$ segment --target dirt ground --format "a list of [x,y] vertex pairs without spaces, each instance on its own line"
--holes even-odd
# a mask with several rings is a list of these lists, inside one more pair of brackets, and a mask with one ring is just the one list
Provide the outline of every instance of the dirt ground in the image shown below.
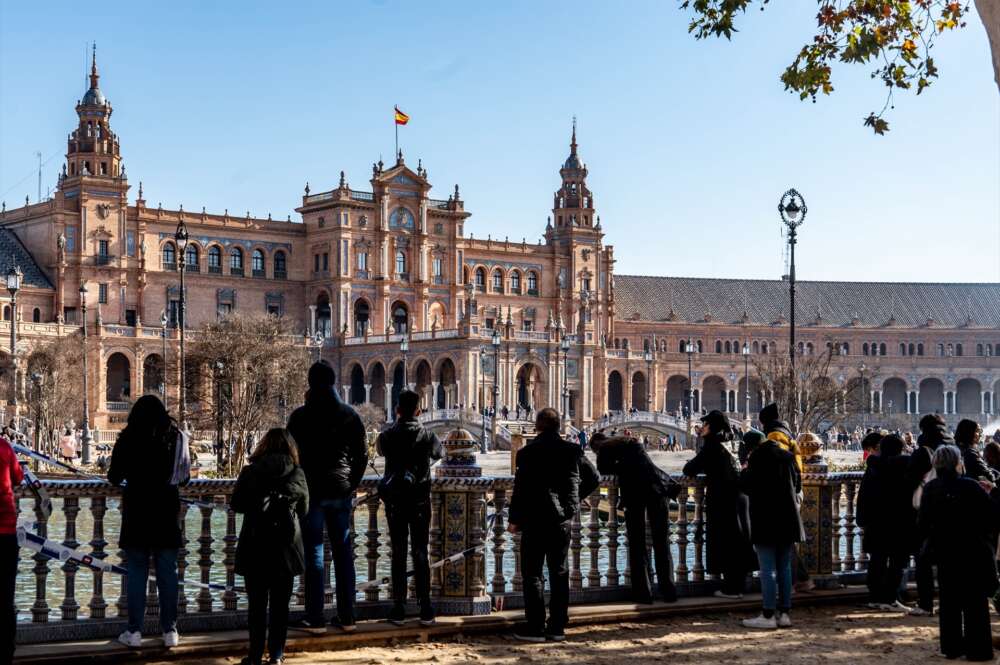
[[[367,647],[354,650],[288,654],[288,665],[343,663],[351,665],[379,665],[383,663],[424,663],[496,665],[527,663],[594,663],[624,665],[631,663],[679,663],[760,665],[775,663],[852,663],[877,661],[883,665],[904,665],[937,660],[938,648],[937,618],[919,618],[847,607],[793,609],[793,628],[766,632],[746,630],[738,624],[743,614],[710,615],[623,624],[574,627],[568,630],[566,643],[522,644],[507,636],[495,635],[455,638],[440,643],[413,643],[390,647]],[[172,662],[176,665],[234,665],[240,658],[198,659]],[[994,620],[994,635],[1000,628],[1000,620]]]

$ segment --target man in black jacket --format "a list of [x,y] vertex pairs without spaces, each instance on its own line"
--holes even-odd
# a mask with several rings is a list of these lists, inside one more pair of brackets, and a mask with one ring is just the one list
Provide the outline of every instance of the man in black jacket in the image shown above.
[[654,464],[641,444],[635,439],[623,437],[609,438],[597,433],[591,441],[591,449],[597,454],[597,468],[602,475],[616,475],[621,501],[624,506],[633,599],[639,603],[652,604],[650,565],[646,544],[646,520],[648,515],[659,592],[665,602],[671,603],[677,600],[676,588],[673,581],[673,568],[669,545],[669,500],[677,498],[682,488],[680,484]]
[[[515,637],[523,641],[542,642],[546,640],[561,641],[565,639],[564,629],[568,619],[568,599],[569,593],[567,557],[572,519],[578,514],[580,501],[594,491],[599,485],[599,475],[579,447],[561,438],[559,434],[560,415],[552,408],[542,408],[536,415],[536,437],[517,453],[514,485],[510,505],[508,531],[521,534],[521,559],[526,623],[516,631]],[[542,571],[543,563],[547,563],[550,589],[549,621],[546,626]]]
[[401,626],[405,618],[405,603],[407,594],[406,561],[408,539],[415,573],[416,594],[420,604],[420,624],[427,626],[435,624],[435,615],[430,599],[430,574],[428,558],[428,548],[430,517],[431,465],[443,456],[442,446],[435,434],[424,429],[417,418],[419,414],[419,396],[408,388],[400,393],[396,410],[396,421],[391,428],[380,434],[376,444],[378,454],[385,456],[385,472],[379,492],[384,503],[392,547],[391,565],[394,605],[389,614],[389,621]]
[[350,522],[353,498],[364,473],[368,458],[363,423],[353,408],[343,403],[334,390],[335,373],[330,364],[323,360],[313,364],[308,373],[309,390],[304,405],[292,412],[287,428],[298,445],[301,465],[306,476],[310,500],[310,506],[302,525],[306,564],[305,587],[306,618],[295,626],[315,633],[324,631],[323,596],[323,528],[325,522],[331,545],[336,584],[337,615],[336,624],[346,631],[354,631],[355,568],[350,543]]

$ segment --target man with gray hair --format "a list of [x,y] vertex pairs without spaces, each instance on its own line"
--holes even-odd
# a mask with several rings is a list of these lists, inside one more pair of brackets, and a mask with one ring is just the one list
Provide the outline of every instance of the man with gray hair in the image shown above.
[[971,661],[993,660],[993,653],[988,600],[1000,587],[995,562],[996,533],[1000,526],[1000,490],[995,489],[989,494],[977,481],[963,476],[961,451],[955,445],[945,444],[937,447],[931,459],[937,476],[925,485],[922,493],[918,517],[921,533],[926,534],[925,551],[932,562],[938,566],[940,629],[940,646],[942,655],[950,659],[964,656]]

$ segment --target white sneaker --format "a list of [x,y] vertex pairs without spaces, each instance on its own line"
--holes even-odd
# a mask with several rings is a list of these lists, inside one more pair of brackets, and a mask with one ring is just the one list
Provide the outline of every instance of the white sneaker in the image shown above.
[[167,632],[163,633],[163,639],[164,647],[169,648],[176,647],[179,642],[179,636],[178,631],[174,630]]
[[787,628],[792,627],[792,621],[789,614],[784,612],[777,615],[777,627],[782,628]]
[[897,600],[890,604],[882,604],[879,609],[886,611],[909,613],[912,609]]
[[137,631],[134,632],[126,630],[118,636],[118,642],[129,648],[137,648],[141,647],[141,641],[142,639],[141,632]]
[[773,617],[767,618],[762,615],[759,616],[751,619],[745,619],[742,621],[742,625],[748,628],[772,630],[777,628],[777,620]]
[[716,590],[712,595],[717,598],[724,599],[739,600],[743,598],[743,594],[728,594],[720,590]]

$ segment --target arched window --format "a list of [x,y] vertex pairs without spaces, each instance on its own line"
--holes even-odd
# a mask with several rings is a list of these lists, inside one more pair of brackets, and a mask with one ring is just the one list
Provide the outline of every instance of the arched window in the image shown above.
[[200,268],[200,255],[198,247],[193,244],[189,244],[185,251],[185,269],[191,272],[198,272]]
[[208,255],[208,273],[217,273],[217,274],[222,272],[222,249],[216,245],[209,248]]
[[395,271],[398,276],[404,275],[407,271],[406,270],[406,257],[405,253],[401,250],[397,250],[395,257]]
[[243,251],[237,247],[233,247],[230,251],[230,270],[231,274],[241,276],[244,274],[243,261]]
[[681,353],[685,353],[686,351],[686,344],[684,340],[680,340],[678,344],[678,352]]
[[629,349],[629,341],[627,338],[623,338],[622,341],[622,348],[626,350]]
[[850,348],[849,343],[843,343],[842,346],[842,354],[845,355],[849,355],[850,353]]
[[362,299],[358,299],[355,303],[354,308],[355,329],[354,333],[356,337],[362,337],[366,334],[369,323],[370,315],[370,308],[368,302]]
[[10,305],[5,305],[3,308],[3,321],[11,321],[11,310]]
[[760,353],[760,346],[758,341],[754,341],[752,344],[752,351],[755,355]]
[[720,342],[718,339],[715,343],[715,351],[717,354],[721,354],[723,349],[721,340]]
[[527,278],[527,287],[529,295],[538,295],[538,279],[537,274],[533,271],[529,271]]
[[251,264],[252,270],[253,277],[265,277],[265,259],[264,252],[260,249],[255,249],[252,254]]
[[922,343],[918,343],[917,346],[917,356],[923,356],[924,354],[924,346]]
[[726,341],[725,344],[725,353],[728,354],[732,353],[732,345],[730,341]]
[[463,267],[462,276],[462,284],[468,284],[470,281],[470,272],[468,267]]
[[809,342],[806,345],[806,355],[812,356],[814,352],[814,348],[813,343]]
[[408,311],[406,307],[403,303],[396,303],[392,311],[393,324],[394,332],[398,334],[403,334],[407,332],[408,328]]
[[696,344],[698,353],[702,353],[703,351],[703,344],[702,340],[698,340]]
[[273,261],[274,279],[283,279],[287,277],[287,260],[285,252],[281,250],[274,252]]
[[478,268],[475,273],[475,286],[477,290],[481,291],[485,291],[486,275],[484,268]]
[[899,353],[902,357],[906,355],[906,344],[904,343],[900,343],[899,348]]
[[868,343],[864,343],[862,347],[862,354],[866,356],[869,355],[869,347]]
[[503,293],[503,273],[501,269],[497,269],[493,272],[492,283],[492,290],[497,293]]
[[983,356],[984,354],[984,349],[982,344],[981,343],[977,343],[976,348],[976,355],[979,356]]
[[515,270],[511,274],[510,280],[511,292],[519,294],[521,290],[521,276],[519,271]]
[[955,347],[955,355],[958,356],[963,356],[963,346],[961,343],[957,343]]
[[162,251],[162,269],[167,270],[174,270],[176,266],[176,250],[175,246],[171,241],[164,244]]
[[41,314],[40,309],[36,307],[33,309],[32,318],[33,323],[41,323]]
[[882,356],[886,356],[887,354],[887,346],[884,342],[879,345],[879,355]]

